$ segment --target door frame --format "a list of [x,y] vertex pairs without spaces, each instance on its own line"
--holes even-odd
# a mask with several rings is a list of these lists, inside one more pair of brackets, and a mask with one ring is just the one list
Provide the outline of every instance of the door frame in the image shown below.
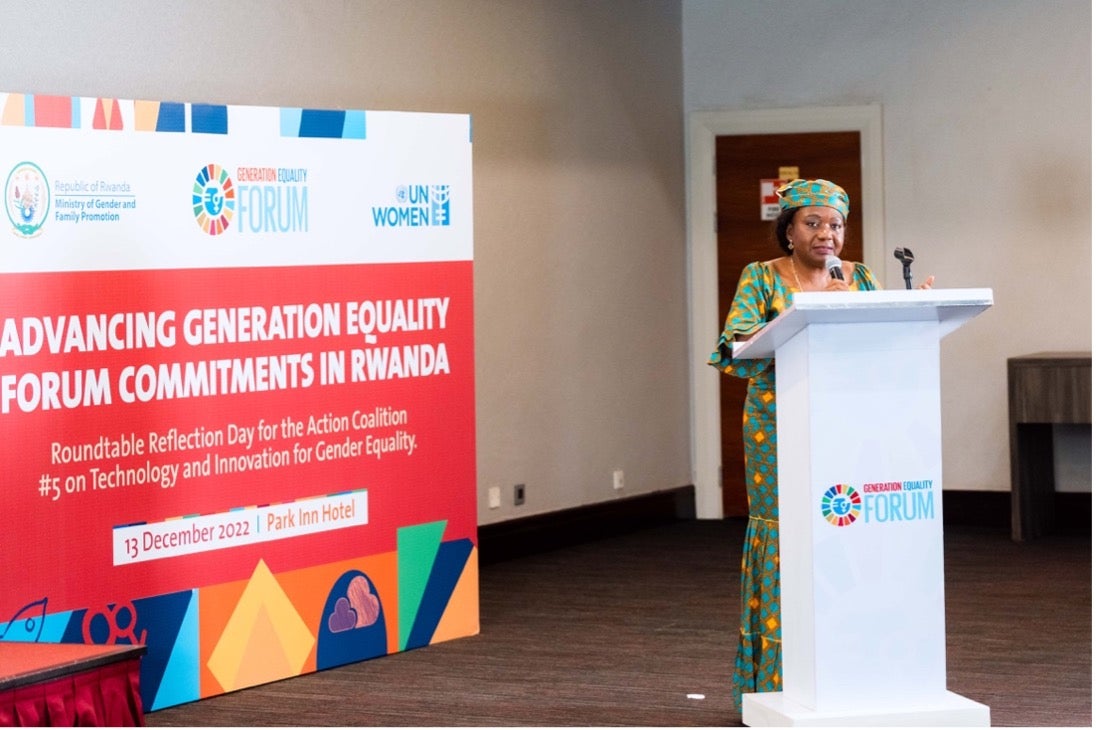
[[719,519],[723,517],[721,473],[720,373],[706,364],[718,335],[718,249],[715,229],[716,203],[715,139],[722,135],[859,131],[861,146],[862,212],[864,261],[884,284],[885,261],[882,148],[882,109],[880,104],[852,106],[689,112],[686,131],[687,277],[690,371],[690,405],[692,436],[692,478],[696,495],[696,512],[698,519]]

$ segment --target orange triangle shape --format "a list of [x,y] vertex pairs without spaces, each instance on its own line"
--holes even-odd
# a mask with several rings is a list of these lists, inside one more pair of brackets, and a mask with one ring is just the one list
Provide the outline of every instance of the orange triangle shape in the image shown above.
[[287,658],[277,631],[265,606],[258,611],[240,659],[240,663],[236,673],[234,689],[249,687],[296,675]]
[[478,634],[480,629],[479,620],[479,594],[478,549],[474,547],[469,555],[461,575],[449,598],[446,608],[431,638],[430,644]]

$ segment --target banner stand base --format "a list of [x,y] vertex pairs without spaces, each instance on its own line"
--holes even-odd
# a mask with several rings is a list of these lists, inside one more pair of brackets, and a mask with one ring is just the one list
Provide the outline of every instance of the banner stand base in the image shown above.
[[783,692],[749,693],[743,695],[743,723],[748,726],[790,727],[795,726],[887,726],[906,727],[951,726],[990,727],[990,710],[988,706],[947,691],[936,701],[921,701],[914,706],[864,710],[852,709],[818,712],[786,698]]

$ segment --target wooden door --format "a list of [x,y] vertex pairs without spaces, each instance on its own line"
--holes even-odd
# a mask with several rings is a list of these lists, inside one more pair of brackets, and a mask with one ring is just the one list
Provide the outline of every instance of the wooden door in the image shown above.
[[[721,331],[743,268],[750,262],[770,259],[783,255],[773,236],[773,222],[761,220],[760,180],[778,178],[779,167],[798,166],[801,179],[824,178],[842,186],[850,197],[850,211],[842,260],[862,261],[860,135],[858,131],[840,132],[720,136],[716,138],[716,175],[719,305],[720,319],[714,331]],[[747,380],[723,375],[720,379],[721,395],[723,514],[727,516],[744,516],[749,513],[745,485],[742,434],[742,412]]]

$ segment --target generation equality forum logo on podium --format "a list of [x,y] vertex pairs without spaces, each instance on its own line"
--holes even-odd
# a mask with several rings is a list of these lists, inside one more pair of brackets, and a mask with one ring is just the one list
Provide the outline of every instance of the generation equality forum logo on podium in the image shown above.
[[859,489],[846,484],[838,484],[828,487],[821,498],[820,509],[823,518],[830,524],[837,527],[845,527],[853,524],[863,515],[863,523],[887,523],[935,519],[935,504],[932,479],[864,483]]

